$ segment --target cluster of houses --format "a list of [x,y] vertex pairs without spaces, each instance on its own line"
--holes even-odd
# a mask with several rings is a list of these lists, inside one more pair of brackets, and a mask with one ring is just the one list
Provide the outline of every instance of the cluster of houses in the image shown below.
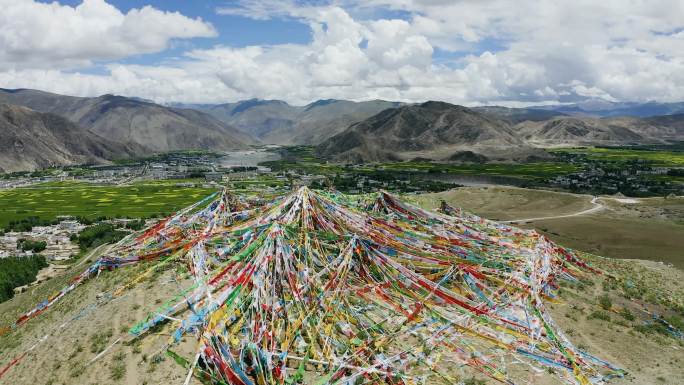
[[194,153],[184,153],[180,152],[160,155],[152,159],[117,165],[91,165],[72,170],[66,168],[62,169],[49,170],[39,175],[24,173],[0,178],[0,189],[9,188],[24,187],[41,183],[68,180],[79,180],[107,184],[116,184],[137,178],[152,180],[166,180],[196,178],[203,178],[208,182],[222,182],[249,179],[271,172],[270,168],[259,166],[223,166],[221,160],[222,158],[212,154]]
[[671,168],[663,167],[632,167],[620,169],[609,168],[605,169],[597,165],[595,165],[582,172],[559,176],[551,178],[548,182],[554,185],[567,189],[579,191],[590,191],[602,193],[614,193],[618,192],[629,191],[641,194],[651,194],[674,193],[681,192],[682,187],[664,185],[655,179],[648,176],[666,175]]
[[148,173],[152,179],[162,180],[165,179],[180,179],[187,178],[189,174],[188,171],[188,166],[184,164],[179,164],[171,165],[161,162],[163,163],[153,163],[149,165],[149,169]]
[[29,256],[33,254],[32,250],[23,251],[20,246],[22,240],[41,241],[46,242],[46,249],[40,252],[48,261],[56,261],[67,260],[79,251],[79,247],[75,243],[71,242],[70,238],[73,234],[77,234],[86,227],[75,220],[62,220],[59,224],[50,226],[34,226],[30,232],[8,232],[0,237],[0,258],[12,256]]
[[51,177],[42,177],[38,178],[24,177],[19,178],[5,179],[0,179],[0,189],[8,189],[13,188],[26,187],[34,184],[48,182],[52,181],[57,180],[57,178]]

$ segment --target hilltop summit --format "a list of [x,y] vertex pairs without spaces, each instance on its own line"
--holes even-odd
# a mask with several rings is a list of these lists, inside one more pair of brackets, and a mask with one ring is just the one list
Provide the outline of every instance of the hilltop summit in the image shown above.
[[[557,327],[544,305],[561,281],[576,282],[591,274],[602,274],[574,253],[556,245],[533,230],[523,230],[489,221],[443,204],[442,213],[429,212],[406,203],[385,192],[362,200],[335,193],[314,192],[304,187],[269,203],[258,204],[226,194],[214,195],[146,229],[123,239],[60,291],[17,319],[12,328],[20,330],[33,324],[93,280],[107,279],[140,265],[141,270],[97,296],[97,301],[79,303],[63,323],[50,331],[30,349],[53,349],[46,341],[94,313],[105,312],[151,275],[174,266],[187,268],[190,276],[174,285],[179,293],[162,301],[134,324],[109,335],[115,342],[97,345],[92,363],[119,345],[142,344],[164,327],[172,338],[162,349],[186,370],[188,378],[197,377],[211,383],[248,384],[311,381],[322,378],[345,382],[363,378],[383,383],[435,376],[449,378],[459,375],[454,367],[436,365],[440,361],[451,361],[501,381],[511,381],[520,374],[505,365],[519,361],[534,367],[553,367],[558,380],[586,385],[623,372],[572,344]],[[188,353],[186,339],[196,340],[195,350]],[[22,354],[7,367],[25,365]]]

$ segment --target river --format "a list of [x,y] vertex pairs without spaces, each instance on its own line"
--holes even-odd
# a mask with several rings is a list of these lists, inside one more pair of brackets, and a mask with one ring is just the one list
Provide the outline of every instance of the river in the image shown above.
[[257,149],[253,150],[243,150],[226,152],[224,156],[219,161],[220,165],[227,168],[232,167],[256,167],[260,162],[279,160],[281,157],[279,153],[273,151],[269,151],[265,149]]

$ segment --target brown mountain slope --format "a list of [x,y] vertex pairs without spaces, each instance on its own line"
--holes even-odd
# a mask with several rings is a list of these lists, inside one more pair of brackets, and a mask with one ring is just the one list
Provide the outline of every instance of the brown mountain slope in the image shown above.
[[515,128],[521,138],[532,145],[543,146],[578,145],[607,144],[620,144],[653,142],[658,140],[652,135],[656,133],[654,128],[649,129],[648,125],[642,123],[641,119],[635,118],[620,118],[610,119],[563,117],[556,117],[549,120],[536,122],[528,121],[517,124]]
[[145,151],[143,147],[138,145],[125,145],[110,141],[90,131],[83,129],[72,122],[55,114],[41,113],[24,107],[4,104],[0,104],[0,170],[5,171],[32,170],[57,165],[66,165],[80,163],[99,163],[111,159],[142,155]]
[[320,144],[316,150],[319,155],[335,161],[361,162],[423,158],[446,161],[501,161],[537,159],[543,158],[545,154],[540,148],[559,146],[598,145],[615,145],[657,143],[675,140],[684,140],[684,115],[672,115],[646,118],[628,117],[603,118],[568,116],[552,112],[527,109],[513,109],[501,107],[486,107],[468,108],[441,102],[428,102],[418,105],[408,105],[398,108],[386,110],[364,121],[352,125],[346,130]]
[[435,159],[448,159],[461,152],[468,151],[498,158],[511,158],[530,155],[537,152],[519,139],[506,122],[465,107],[432,101],[417,105],[412,105],[386,110],[364,121],[353,125],[343,132],[322,143],[317,149],[320,155],[336,160],[360,162],[399,159],[408,159],[419,156]]
[[364,120],[388,108],[398,107],[401,103],[378,100],[359,102],[329,99],[316,101],[305,106],[293,106],[283,101],[275,100],[262,100],[252,99],[238,102],[211,106],[190,106],[207,112],[220,120],[256,137],[264,143],[289,145],[296,144],[315,145],[346,129],[350,124]]
[[195,108],[206,112],[218,119],[269,144],[271,142],[266,138],[273,130],[290,130],[296,123],[296,117],[299,112],[299,108],[279,100],[267,100],[252,99],[231,103],[213,105],[190,105],[189,108]]
[[269,134],[268,139],[274,142],[284,142],[288,144],[300,144],[315,145],[345,130],[351,124],[362,121],[386,109],[398,107],[400,103],[378,100],[359,102],[340,100],[320,100],[300,108],[301,110],[296,117],[296,123],[291,131],[283,130],[275,130]]
[[186,149],[204,149],[219,150],[243,148],[253,142],[250,136],[215,118],[204,112],[188,109],[166,107],[138,99],[109,95],[92,98],[71,97],[33,90],[0,90],[0,102],[25,106],[41,112],[50,112],[64,117],[108,139],[120,142],[140,144],[154,151],[164,151]]

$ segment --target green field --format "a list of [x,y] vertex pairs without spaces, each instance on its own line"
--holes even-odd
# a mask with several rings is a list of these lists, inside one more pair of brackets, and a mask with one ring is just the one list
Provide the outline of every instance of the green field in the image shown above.
[[26,188],[20,188],[0,191],[0,226],[6,226],[10,221],[35,216],[49,220],[61,215],[81,216],[93,219],[101,216],[118,217],[150,217],[156,215],[170,213],[193,203],[213,193],[215,189],[196,187],[177,187],[163,183],[142,184],[129,186],[101,186],[70,182],[57,182]]
[[489,176],[502,176],[526,179],[542,179],[581,171],[582,168],[578,165],[561,162],[541,162],[514,164],[495,163],[483,164],[450,164],[425,161],[411,161],[382,163],[351,167],[339,164],[327,163],[314,155],[313,148],[305,146],[295,146],[286,149],[287,153],[281,160],[265,162],[262,164],[270,167],[275,171],[298,169],[309,173],[327,175],[336,173],[357,172],[373,172],[377,171],[396,172],[447,173],[453,174]]
[[567,153],[585,155],[588,159],[592,160],[616,163],[641,160],[649,163],[654,166],[667,167],[680,167],[684,166],[684,152],[676,148],[669,150],[665,148],[655,148],[651,149],[644,147],[639,147],[633,148],[623,147],[619,148],[615,147],[584,147],[580,148],[562,148],[548,151],[558,153],[563,152]]
[[384,163],[380,168],[385,170],[394,171],[416,171],[437,173],[442,172],[447,173],[469,175],[504,176],[527,179],[546,178],[576,172],[582,169],[576,165],[565,163],[547,162],[543,162],[516,164],[473,164],[457,165],[427,162],[419,162],[409,161],[409,162]]

